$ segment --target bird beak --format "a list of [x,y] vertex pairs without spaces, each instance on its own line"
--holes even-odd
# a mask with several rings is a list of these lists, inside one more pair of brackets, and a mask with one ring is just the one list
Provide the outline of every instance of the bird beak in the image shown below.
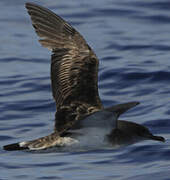
[[152,136],[148,137],[153,140],[164,142],[165,142],[165,139],[163,137],[159,136],[150,135]]

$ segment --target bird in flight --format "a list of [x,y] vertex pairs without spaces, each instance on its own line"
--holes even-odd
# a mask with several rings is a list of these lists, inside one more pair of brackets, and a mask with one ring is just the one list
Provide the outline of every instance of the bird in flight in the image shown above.
[[163,137],[159,136],[155,136],[145,127],[136,123],[118,120],[120,115],[140,103],[138,102],[131,102],[123,104],[119,104],[105,109],[101,102],[98,91],[98,58],[79,32],[78,32],[68,23],[59,16],[46,8],[33,3],[26,3],[26,8],[31,18],[33,27],[34,27],[35,31],[39,37],[39,41],[41,45],[52,51],[51,60],[51,78],[52,94],[56,104],[55,125],[54,132],[47,136],[39,138],[38,139],[11,144],[4,146],[4,150],[22,150],[26,149],[33,150],[40,150],[55,147],[81,147],[82,142],[84,142],[83,148],[86,145],[94,147],[97,142],[100,147],[106,142],[112,145],[119,144],[128,144],[133,143],[139,140],[152,139],[152,140],[165,141]]

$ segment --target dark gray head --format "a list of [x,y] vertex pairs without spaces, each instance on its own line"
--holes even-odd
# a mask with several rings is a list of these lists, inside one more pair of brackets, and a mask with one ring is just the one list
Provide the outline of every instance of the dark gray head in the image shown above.
[[[109,141],[113,144],[117,144],[119,145],[126,144],[130,144],[143,140],[153,140],[160,141],[164,142],[165,140],[163,137],[159,136],[155,136],[145,127],[136,123],[131,122],[127,121],[118,120],[116,121],[117,123],[116,128],[113,128],[111,132],[108,136]],[[139,102],[128,102],[130,103],[120,104],[106,109],[108,110],[113,111],[117,114],[117,118],[123,113],[127,111],[129,109],[139,104]]]
[[130,144],[143,140],[153,140],[158,141],[165,142],[165,139],[163,137],[159,136],[154,136],[145,126],[135,123],[127,121],[118,120],[118,127],[117,129],[113,129],[111,133],[110,133],[108,137],[112,144],[120,144],[118,145],[126,144]]

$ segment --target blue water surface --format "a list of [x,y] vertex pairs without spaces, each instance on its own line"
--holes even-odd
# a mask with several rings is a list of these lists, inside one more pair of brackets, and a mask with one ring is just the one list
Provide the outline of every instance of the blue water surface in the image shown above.
[[54,0],[39,0],[32,1],[51,9],[71,23],[85,38],[91,47],[93,48],[100,60],[99,75],[99,88],[101,99],[105,107],[115,104],[131,101],[141,101],[140,105],[126,113],[120,118],[146,125],[153,133],[166,137],[166,142],[162,143],[150,141],[141,142],[130,146],[115,150],[107,150],[102,149],[94,151],[74,152],[50,152],[34,153],[19,151],[8,152],[3,150],[2,146],[7,144],[43,136],[52,132],[54,123],[55,104],[51,96],[50,77],[50,52],[46,49],[40,46],[37,40],[38,39],[31,25],[30,19],[24,6],[26,0],[0,0],[0,65],[0,138],[1,142],[0,151],[0,180],[20,180],[18,179],[30,180],[34,179],[41,180],[54,179],[67,180],[142,180],[146,179],[155,180],[170,180],[170,174],[170,59],[170,2],[167,0],[151,0],[147,1],[131,0],[95,0],[91,1],[77,0],[62,1]]

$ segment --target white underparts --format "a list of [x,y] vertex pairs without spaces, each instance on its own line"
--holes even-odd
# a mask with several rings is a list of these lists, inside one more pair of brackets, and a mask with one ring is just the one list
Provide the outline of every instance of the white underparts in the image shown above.
[[63,137],[61,140],[61,146],[66,146],[64,145],[69,146],[73,144],[78,143],[79,143],[79,141],[75,139],[68,137]]

